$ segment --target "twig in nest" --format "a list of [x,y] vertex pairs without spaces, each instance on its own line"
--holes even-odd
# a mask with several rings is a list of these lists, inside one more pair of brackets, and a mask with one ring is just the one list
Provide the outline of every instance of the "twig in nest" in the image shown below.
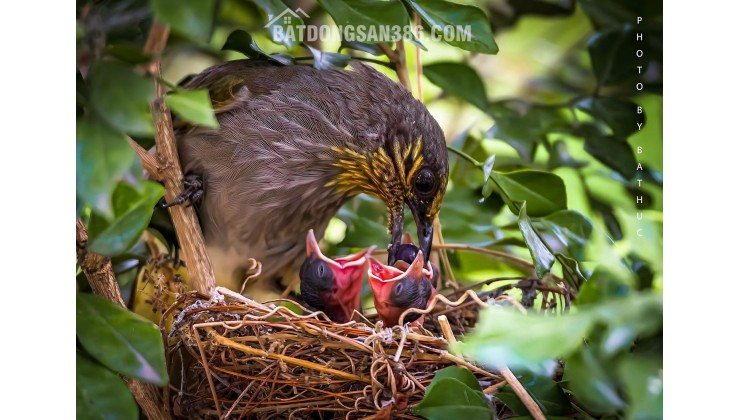
[[257,277],[261,274],[262,268],[262,263],[252,258],[249,258],[248,261],[251,265],[248,269],[248,271],[256,270],[247,276],[243,282],[240,290],[240,294],[244,294],[245,287],[250,280]]

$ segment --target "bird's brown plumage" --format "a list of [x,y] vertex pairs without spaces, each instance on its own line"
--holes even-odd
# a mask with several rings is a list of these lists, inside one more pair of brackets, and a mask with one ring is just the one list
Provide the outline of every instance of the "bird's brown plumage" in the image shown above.
[[369,193],[384,200],[393,214],[402,213],[404,201],[413,200],[413,176],[421,167],[430,168],[438,179],[435,194],[415,201],[420,213],[437,214],[447,180],[447,155],[442,131],[423,105],[401,86],[367,66],[355,62],[349,70],[318,70],[304,65],[280,66],[257,60],[238,60],[211,67],[187,83],[187,89],[208,88],[220,126],[218,130],[202,127],[185,126],[177,129],[179,155],[184,172],[202,175],[205,194],[198,207],[203,230],[219,283],[238,289],[248,257],[262,261],[262,279],[270,279],[287,267],[297,270],[305,246],[304,233],[312,228],[321,238],[330,219],[347,199],[359,193]]

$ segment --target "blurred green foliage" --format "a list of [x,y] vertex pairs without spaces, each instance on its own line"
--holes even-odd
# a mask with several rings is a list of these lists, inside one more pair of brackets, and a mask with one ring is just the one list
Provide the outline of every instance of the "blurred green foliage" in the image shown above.
[[[152,79],[139,65],[150,60],[142,49],[153,16],[172,26],[172,36],[162,59],[164,79],[173,90],[165,99],[174,114],[192,123],[217,125],[207,95],[177,88],[180,79],[224,60],[247,57],[269,59],[286,65],[310,60],[318,68],[343,67],[350,57],[387,63],[376,67],[390,77],[396,77],[379,45],[350,42],[300,44],[276,37],[275,24],[285,31],[303,24],[405,24],[418,12],[425,34],[439,24],[471,24],[472,39],[449,44],[423,36],[407,43],[406,58],[412,82],[416,77],[414,44],[422,47],[424,102],[443,127],[450,147],[450,179],[440,218],[446,243],[495,250],[532,263],[532,269],[489,254],[464,250],[449,252],[452,272],[464,287],[488,281],[481,289],[520,299],[530,314],[524,317],[503,304],[482,312],[476,330],[465,337],[457,350],[492,368],[508,363],[548,417],[662,418],[662,3],[652,0],[490,0],[462,5],[442,0],[373,2],[362,0],[300,2],[307,15],[288,21],[270,19],[298,2],[274,0],[171,0],[121,0],[77,2],[77,209],[90,233],[90,250],[112,257],[125,296],[130,294],[135,266],[147,257],[140,238],[164,189],[142,178],[141,164],[125,141],[128,135],[147,148],[153,144],[153,126],[148,106],[154,95]],[[135,404],[116,372],[161,385],[167,382],[159,334],[154,327],[126,311],[82,293],[78,295],[77,405],[79,418],[136,418]],[[387,243],[384,205],[372,197],[360,196],[346,204],[331,223],[324,240],[330,255],[348,254],[358,248]],[[490,402],[462,371],[441,371],[415,412],[428,418],[444,418],[449,411],[490,418]],[[527,415],[526,409],[506,386],[494,394],[496,413]],[[549,290],[566,290],[558,299]],[[77,280],[84,291],[84,275]]]

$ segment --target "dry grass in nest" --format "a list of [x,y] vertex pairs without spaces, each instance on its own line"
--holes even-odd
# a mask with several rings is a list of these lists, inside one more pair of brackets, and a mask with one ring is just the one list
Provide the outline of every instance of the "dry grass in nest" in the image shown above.
[[[501,376],[478,367],[448,352],[448,340],[455,340],[445,318],[441,319],[447,338],[437,336],[422,327],[403,327],[383,328],[368,321],[339,324],[329,321],[321,311],[300,315],[283,306],[261,304],[223,288],[216,288],[216,299],[201,299],[193,292],[182,295],[163,317],[163,322],[170,315],[175,317],[167,341],[171,384],[165,395],[171,403],[175,416],[187,418],[367,418],[416,418],[409,409],[420,402],[427,387],[438,370],[453,365],[469,368],[485,388],[502,383]],[[440,296],[448,309],[475,300],[484,305],[471,291],[454,303]]]

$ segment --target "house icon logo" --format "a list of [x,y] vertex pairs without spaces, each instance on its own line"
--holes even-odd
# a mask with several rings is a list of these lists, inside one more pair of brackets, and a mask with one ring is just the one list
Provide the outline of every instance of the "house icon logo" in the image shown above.
[[283,23],[283,25],[300,24],[302,23],[302,18],[309,18],[310,16],[300,8],[298,8],[294,11],[286,8],[285,10],[276,16],[274,15],[268,15],[268,21],[264,28],[272,27],[274,25]]

